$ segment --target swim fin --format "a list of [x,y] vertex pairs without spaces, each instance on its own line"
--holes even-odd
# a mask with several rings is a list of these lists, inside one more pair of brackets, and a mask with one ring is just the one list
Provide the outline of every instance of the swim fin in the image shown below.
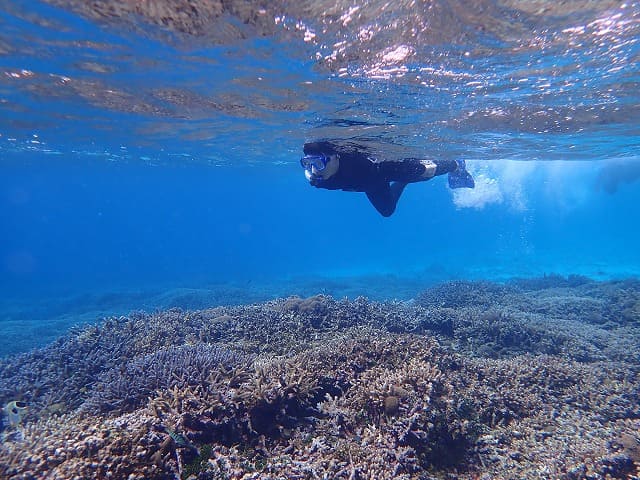
[[465,161],[462,159],[458,159],[460,160],[456,160],[457,168],[456,170],[448,174],[448,184],[451,189],[464,188],[475,188],[475,183],[470,173],[466,169]]

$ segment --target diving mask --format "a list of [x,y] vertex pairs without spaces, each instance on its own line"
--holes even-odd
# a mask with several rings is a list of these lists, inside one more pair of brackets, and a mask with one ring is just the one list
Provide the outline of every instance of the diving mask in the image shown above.
[[300,161],[301,166],[307,171],[311,171],[314,169],[319,172],[326,168],[327,164],[331,158],[321,153],[316,155],[305,155]]

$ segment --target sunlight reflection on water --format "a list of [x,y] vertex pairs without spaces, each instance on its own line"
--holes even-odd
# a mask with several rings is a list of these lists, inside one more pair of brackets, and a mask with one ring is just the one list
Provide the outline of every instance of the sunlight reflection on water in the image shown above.
[[174,1],[147,3],[53,0],[26,10],[17,2],[6,2],[1,13],[0,47],[5,54],[0,71],[0,105],[5,114],[0,121],[0,149],[36,148],[30,137],[38,134],[51,153],[71,144],[117,156],[121,146],[138,147],[166,160],[171,153],[205,161],[214,152],[226,152],[213,162],[244,163],[249,155],[252,161],[277,162],[297,153],[305,139],[328,138],[359,142],[389,157],[424,155],[476,158],[534,160],[598,160],[626,157],[637,148],[640,97],[639,60],[640,5],[615,2],[431,2],[418,9],[412,1],[395,2],[392,10],[387,2],[271,2],[268,9],[253,3],[198,4],[191,13]]

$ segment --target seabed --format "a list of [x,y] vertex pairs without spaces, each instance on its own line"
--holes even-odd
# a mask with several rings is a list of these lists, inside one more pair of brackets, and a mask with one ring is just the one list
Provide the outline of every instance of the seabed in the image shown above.
[[0,399],[3,405],[18,399],[29,407],[17,425],[4,420],[0,450],[0,477],[15,479],[492,479],[639,479],[640,463],[640,280],[596,282],[582,277],[547,277],[503,283],[451,281],[426,290],[410,302],[335,299],[321,294],[310,298],[290,297],[256,304],[189,311],[174,309],[105,319],[101,324],[78,328],[45,347],[0,361]]

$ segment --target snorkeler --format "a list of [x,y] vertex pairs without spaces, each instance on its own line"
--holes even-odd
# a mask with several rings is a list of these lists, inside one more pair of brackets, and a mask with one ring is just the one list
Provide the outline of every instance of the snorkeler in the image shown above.
[[366,193],[369,200],[381,215],[388,217],[394,213],[398,201],[407,184],[429,180],[436,176],[448,174],[449,188],[475,188],[474,180],[466,170],[464,160],[423,160],[411,158],[398,161],[380,161],[372,158],[363,151],[356,148],[340,147],[330,142],[320,141],[321,142],[306,143],[303,150],[305,154],[300,163],[305,170],[305,176],[314,187],[332,190],[340,190]]

